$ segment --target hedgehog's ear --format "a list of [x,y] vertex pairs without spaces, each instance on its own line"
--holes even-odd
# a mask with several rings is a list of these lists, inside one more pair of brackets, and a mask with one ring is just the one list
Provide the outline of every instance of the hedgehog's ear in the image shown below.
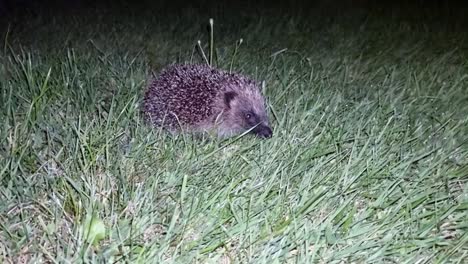
[[224,95],[224,101],[227,107],[230,108],[232,100],[234,100],[237,95],[237,93],[233,91],[228,91],[230,92],[225,92]]

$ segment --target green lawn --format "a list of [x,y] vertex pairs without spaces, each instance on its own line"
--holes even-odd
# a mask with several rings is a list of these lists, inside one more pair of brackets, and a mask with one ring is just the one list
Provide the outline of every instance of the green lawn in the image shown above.
[[[137,13],[92,11],[74,16],[32,16],[11,21],[3,32],[0,57],[0,263],[54,262],[205,263],[466,263],[468,252],[468,35],[459,24],[451,25],[429,20],[408,19],[358,11],[334,17],[325,15],[310,16],[286,15],[267,9],[239,13],[220,10],[211,13],[194,9],[183,9],[178,17],[160,9]],[[223,140],[199,140],[189,135],[172,136],[158,129],[148,127],[142,122],[139,107],[148,77],[169,63],[190,61],[203,62],[195,44],[200,39],[206,53],[209,37],[206,28],[210,17],[214,18],[216,64],[221,68],[234,70],[266,82],[265,90],[274,136],[267,141],[248,136]],[[244,40],[233,57],[239,38]]]

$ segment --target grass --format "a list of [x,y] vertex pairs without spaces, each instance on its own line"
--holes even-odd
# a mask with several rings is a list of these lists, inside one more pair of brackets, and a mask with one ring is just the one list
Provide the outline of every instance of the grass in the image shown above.
[[171,136],[160,130],[145,126],[140,117],[139,106],[148,76],[168,63],[191,60],[204,61],[196,52],[197,39],[206,49],[209,38],[204,29],[211,15],[195,9],[184,9],[177,20],[164,12],[123,13],[118,16],[95,10],[88,15],[31,17],[27,23],[12,22],[5,32],[0,69],[0,263],[50,262],[213,263],[349,263],[465,263],[468,253],[468,74],[466,34],[444,24],[414,21],[356,13],[339,17],[282,16],[266,9],[257,16],[215,13],[214,35],[216,45],[215,64],[222,68],[235,70],[267,82],[265,91],[275,136],[268,140],[259,140],[249,136],[224,140],[199,141],[188,135]]

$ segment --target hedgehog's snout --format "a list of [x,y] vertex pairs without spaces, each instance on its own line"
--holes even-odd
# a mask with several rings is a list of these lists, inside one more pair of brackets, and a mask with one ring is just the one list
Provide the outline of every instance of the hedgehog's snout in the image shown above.
[[271,128],[267,125],[259,124],[261,125],[256,126],[252,131],[254,134],[262,138],[269,138],[272,136],[273,132]]

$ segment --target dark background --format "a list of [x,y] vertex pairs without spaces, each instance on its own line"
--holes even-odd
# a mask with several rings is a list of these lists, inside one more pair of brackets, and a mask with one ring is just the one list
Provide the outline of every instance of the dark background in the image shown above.
[[248,10],[252,11],[266,9],[275,9],[279,12],[295,12],[305,15],[311,12],[324,12],[331,15],[352,11],[356,9],[368,11],[379,11],[383,14],[399,14],[408,16],[422,14],[429,11],[432,12],[436,11],[440,13],[440,17],[448,21],[464,18],[464,13],[467,9],[468,1],[456,0],[411,0],[405,1],[399,0],[395,1],[387,0],[294,0],[291,1],[265,0],[248,1],[250,0],[226,1],[204,0],[187,1],[181,0],[162,1],[146,0],[135,1],[115,0],[99,0],[95,1],[89,0],[0,0],[0,12],[3,18],[10,18],[18,15],[61,14],[69,14],[85,12],[90,9],[98,9],[111,11],[132,12],[139,12],[143,10],[154,9],[163,9],[174,14],[182,9],[189,8],[198,8],[202,11],[208,12],[214,9],[225,9],[231,11],[244,11]]
[[[153,34],[158,25],[160,31],[169,34],[165,37],[176,36],[190,44],[180,49],[190,49],[190,45],[201,36],[194,36],[191,32],[205,33],[208,18],[214,18],[217,30],[226,34],[218,34],[218,38],[229,35],[238,37],[244,28],[249,25],[259,24],[263,20],[266,25],[281,25],[282,36],[286,36],[288,19],[295,25],[292,31],[303,32],[322,32],[339,24],[345,32],[353,36],[364,25],[374,32],[374,36],[387,35],[381,39],[386,39],[402,41],[407,38],[389,36],[399,31],[399,27],[404,27],[411,38],[430,35],[439,43],[440,48],[434,48],[433,40],[425,40],[425,47],[434,50],[446,50],[456,46],[463,51],[468,49],[464,36],[468,30],[468,1],[420,0],[399,1],[381,0],[295,0],[291,1],[263,0],[218,1],[214,0],[197,0],[193,1],[173,0],[156,1],[152,0],[135,1],[113,0],[0,0],[0,40],[5,43],[5,36],[8,36],[8,43],[12,45],[17,44],[24,46],[37,47],[46,43],[71,43],[67,46],[77,47],[80,43],[73,43],[73,39],[96,39],[96,34],[101,35],[104,41],[110,42],[104,33],[116,30],[120,34],[126,31],[133,38],[142,37],[148,42],[148,35]],[[54,34],[60,31],[70,32],[70,39],[63,39],[64,34]],[[133,47],[121,45],[122,50],[128,51]],[[189,27],[200,25],[195,31]],[[375,47],[383,44],[373,43]],[[289,37],[293,40],[299,38]]]

